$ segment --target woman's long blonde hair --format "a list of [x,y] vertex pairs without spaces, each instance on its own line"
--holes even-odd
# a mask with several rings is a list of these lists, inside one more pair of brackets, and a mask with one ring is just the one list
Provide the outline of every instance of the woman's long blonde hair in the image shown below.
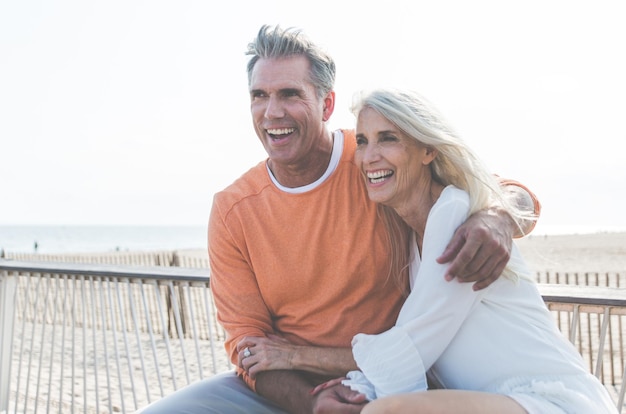
[[[470,203],[470,215],[478,211],[497,205],[507,210],[514,219],[530,219],[533,214],[520,210],[502,189],[495,175],[488,170],[474,152],[453,130],[449,124],[432,104],[416,92],[391,89],[378,89],[356,95],[353,102],[352,111],[356,118],[363,108],[371,108],[399,128],[403,133],[424,145],[437,150],[437,155],[430,166],[433,179],[444,186],[453,185],[468,192]],[[385,222],[389,233],[389,241],[393,252],[392,257],[391,274],[401,279],[405,277],[404,270],[408,267],[409,257],[408,243],[410,231],[408,227],[391,208],[379,204],[379,211]],[[505,271],[506,276],[516,278],[508,267]]]

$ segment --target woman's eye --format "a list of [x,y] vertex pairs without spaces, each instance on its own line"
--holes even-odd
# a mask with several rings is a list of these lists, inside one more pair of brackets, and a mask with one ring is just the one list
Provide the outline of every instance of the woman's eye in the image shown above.
[[363,138],[356,138],[356,142],[357,146],[363,145],[367,143],[367,141]]

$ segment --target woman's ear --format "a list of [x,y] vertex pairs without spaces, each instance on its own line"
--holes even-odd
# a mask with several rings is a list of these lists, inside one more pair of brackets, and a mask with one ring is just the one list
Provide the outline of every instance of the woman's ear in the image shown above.
[[425,150],[425,156],[423,159],[423,165],[429,165],[436,157],[439,151],[435,149],[430,147],[426,147]]

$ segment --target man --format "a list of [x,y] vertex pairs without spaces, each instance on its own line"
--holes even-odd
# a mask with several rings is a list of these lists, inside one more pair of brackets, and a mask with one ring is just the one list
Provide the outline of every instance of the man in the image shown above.
[[[297,30],[263,26],[249,48],[248,79],[254,128],[268,155],[268,159],[254,167],[215,197],[209,222],[209,254],[212,273],[211,285],[220,320],[228,334],[226,347],[238,371],[221,374],[183,389],[147,408],[144,413],[261,413],[360,412],[365,398],[339,384],[312,396],[311,391],[315,385],[356,368],[349,344],[356,333],[377,333],[392,327],[404,299],[403,289],[392,282],[390,265],[387,233],[374,204],[369,201],[361,176],[353,162],[355,139],[352,130],[328,131],[326,124],[334,110],[335,64],[329,56]],[[440,260],[446,263],[454,258],[446,277],[478,282],[476,288],[483,288],[497,278],[509,258],[514,222],[495,208],[475,215],[463,225]]]

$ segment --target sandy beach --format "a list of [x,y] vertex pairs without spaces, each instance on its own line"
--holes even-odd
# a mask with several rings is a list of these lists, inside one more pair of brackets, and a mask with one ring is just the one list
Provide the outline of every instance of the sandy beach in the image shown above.
[[555,271],[564,272],[568,271],[583,272],[619,272],[624,273],[626,269],[626,233],[594,233],[596,234],[532,236],[532,234],[515,242],[531,267],[536,271]]

